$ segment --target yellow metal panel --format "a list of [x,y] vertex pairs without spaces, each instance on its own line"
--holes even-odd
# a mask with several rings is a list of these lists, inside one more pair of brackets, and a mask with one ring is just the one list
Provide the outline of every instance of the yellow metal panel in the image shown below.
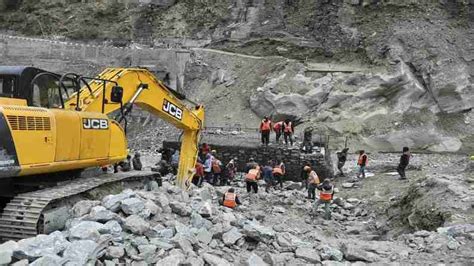
[[111,130],[110,145],[109,157],[120,157],[123,159],[125,159],[127,155],[127,140],[125,134],[123,130],[117,122],[113,120],[111,120],[110,127]]
[[107,158],[109,153],[110,141],[110,122],[106,115],[99,113],[83,112],[79,112],[81,120],[81,134],[80,157],[81,160],[88,159],[100,159]]
[[0,97],[0,105],[8,105],[23,106],[27,106],[27,101],[24,99],[8,98],[4,97]]
[[51,112],[46,109],[37,108],[4,106],[3,111],[7,119],[11,131],[17,154],[20,165],[26,165],[38,163],[50,163],[54,161],[55,151],[55,119]]
[[70,161],[79,160],[79,153],[81,142],[80,136],[81,130],[81,119],[78,112],[65,110],[53,109],[55,110],[51,110],[55,116],[56,124],[56,148],[55,161],[65,161],[72,160]]
[[79,169],[83,169],[91,167],[98,167],[98,166],[114,164],[123,160],[123,157],[116,158],[112,158],[98,159],[90,159],[71,161],[67,161],[48,163],[41,164],[23,165],[21,167],[21,171],[19,175],[22,176],[48,173]]

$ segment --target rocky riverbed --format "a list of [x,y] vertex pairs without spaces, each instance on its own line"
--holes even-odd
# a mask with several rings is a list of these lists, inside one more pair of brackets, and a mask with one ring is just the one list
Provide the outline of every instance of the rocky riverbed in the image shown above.
[[[471,172],[463,172],[466,161],[460,156],[449,160],[441,156],[435,156],[427,163],[427,155],[417,155],[413,160],[413,166],[408,170],[409,182],[399,181],[390,175],[393,155],[385,155],[371,161],[371,172],[366,179],[355,181],[349,171],[348,177],[336,179],[337,193],[332,205],[333,220],[327,221],[322,218],[322,208],[315,217],[309,215],[312,205],[300,183],[287,181],[282,189],[272,190],[269,194],[262,190],[257,194],[247,194],[243,182],[238,181],[233,184],[243,204],[234,210],[221,206],[218,201],[229,187],[213,187],[207,184],[200,188],[194,187],[187,193],[166,180],[161,188],[153,181],[141,190],[126,190],[118,194],[78,202],[70,210],[73,217],[64,230],[16,242],[10,241],[0,245],[0,264],[30,265],[115,265],[119,264],[144,265],[294,265],[321,264],[325,265],[406,264],[469,264],[473,262],[474,228],[472,217],[472,187]],[[419,215],[429,218],[428,212],[437,213],[439,206],[450,212],[450,216],[436,224],[430,224],[422,221]],[[431,176],[434,166],[441,162],[446,162],[440,167],[453,169],[446,174]],[[427,202],[434,204],[428,207]]]

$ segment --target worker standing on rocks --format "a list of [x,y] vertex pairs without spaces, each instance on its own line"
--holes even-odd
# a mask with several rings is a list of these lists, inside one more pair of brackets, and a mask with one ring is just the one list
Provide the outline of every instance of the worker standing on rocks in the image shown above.
[[269,193],[274,181],[273,178],[273,166],[272,168],[273,163],[272,161],[268,161],[266,165],[263,167],[262,172],[263,178],[266,184],[265,189],[266,192]]
[[250,168],[247,172],[245,179],[247,190],[249,194],[252,190],[256,193],[258,193],[258,184],[257,182],[260,178],[260,166],[253,161],[253,159],[250,159],[252,160],[248,163],[246,168]]
[[305,166],[305,170],[308,174],[308,199],[316,200],[316,190],[320,183],[320,181],[319,177],[315,171],[309,166]]
[[358,164],[359,168],[358,175],[357,173],[357,178],[361,178],[360,177],[364,178],[366,177],[365,173],[365,169],[368,161],[368,157],[363,149],[359,151],[359,156],[357,164]]
[[400,162],[398,166],[397,171],[399,173],[400,177],[399,179],[401,180],[405,180],[407,179],[406,176],[405,171],[409,163],[409,162],[411,155],[409,149],[409,147],[403,147],[403,153],[400,158]]
[[347,155],[349,148],[345,147],[342,151],[338,152],[337,153],[338,162],[337,167],[340,173],[340,176],[345,176],[343,172],[343,167],[345,164],[347,159]]
[[293,137],[294,128],[293,123],[288,119],[286,119],[283,124],[283,128],[285,144],[288,146],[288,142],[290,142],[290,145],[293,146],[293,140],[292,135]]
[[223,206],[234,209],[236,206],[241,204],[240,200],[235,192],[234,188],[229,188],[229,189],[223,196]]
[[254,169],[258,167],[258,164],[256,163],[254,158],[249,158],[249,162],[246,165],[244,171],[245,169],[245,173],[248,173],[249,170]]
[[319,200],[316,201],[314,207],[314,213],[316,214],[318,208],[320,204],[324,204],[325,213],[325,217],[326,221],[331,219],[331,214],[330,205],[333,198],[334,191],[334,187],[331,183],[329,179],[325,179],[322,184],[318,186],[318,190],[320,190],[320,195]]
[[272,129],[272,123],[268,116],[265,116],[260,125],[260,129],[262,145],[264,145],[268,146],[269,144],[270,133]]
[[141,156],[139,152],[136,152],[133,159],[132,160],[132,165],[134,170],[141,171],[142,169],[142,163],[140,158]]
[[237,158],[232,158],[226,166],[227,183],[233,182],[236,174],[237,172]]
[[282,134],[283,128],[283,121],[278,121],[280,122],[275,123],[273,127],[274,133],[275,131],[276,143],[279,144],[280,142],[280,138]]
[[222,165],[221,161],[217,158],[215,156],[215,152],[213,152],[212,169],[213,175],[213,179],[212,183],[215,187],[216,186],[221,182],[222,182]]
[[308,189],[308,182],[309,172],[306,171],[307,167],[311,168],[311,164],[309,162],[305,162],[301,170],[300,177],[302,183],[305,189]]
[[204,168],[202,163],[199,157],[195,165],[195,173],[193,177],[192,183],[197,186],[201,186],[204,176]]
[[204,163],[204,178],[206,182],[211,183],[212,178],[213,180],[212,166],[213,156],[209,153],[207,153]]
[[279,162],[274,166],[273,171],[273,175],[276,180],[277,184],[279,184],[281,189],[283,189],[283,181],[285,173],[286,172],[285,165],[282,160],[278,160],[277,162]]

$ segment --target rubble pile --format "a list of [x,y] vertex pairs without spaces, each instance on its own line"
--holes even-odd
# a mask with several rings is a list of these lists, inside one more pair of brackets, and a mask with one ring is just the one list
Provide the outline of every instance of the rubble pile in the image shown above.
[[332,204],[333,220],[329,221],[323,220],[320,211],[310,216],[312,207],[299,183],[287,181],[283,189],[269,193],[249,194],[243,191],[243,183],[237,183],[236,190],[242,202],[235,210],[220,206],[219,201],[228,187],[213,187],[207,184],[200,188],[193,187],[188,193],[166,182],[162,187],[148,186],[147,190],[126,190],[116,195],[109,195],[100,200],[85,200],[77,202],[70,211],[73,218],[68,221],[65,230],[14,242],[9,241],[0,245],[0,264],[30,265],[82,265],[90,263],[97,265],[115,265],[120,263],[130,265],[296,265],[308,264],[341,265],[372,263],[388,263],[392,261],[416,262],[421,253],[443,256],[456,251],[464,245],[471,245],[474,234],[474,225],[461,225],[439,229],[435,232],[422,231],[402,235],[398,239],[382,240],[383,227],[375,221],[373,213],[366,208],[367,202],[356,198],[336,198]]

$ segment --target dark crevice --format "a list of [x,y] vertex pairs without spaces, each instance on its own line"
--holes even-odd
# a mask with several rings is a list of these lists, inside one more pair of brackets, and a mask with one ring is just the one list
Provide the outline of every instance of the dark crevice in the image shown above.
[[437,98],[434,94],[431,86],[431,82],[430,81],[426,82],[425,78],[423,76],[420,72],[412,62],[405,62],[405,63],[410,69],[412,73],[416,79],[422,86],[425,90],[429,94],[440,110],[441,112],[445,112],[439,103],[439,102]]

